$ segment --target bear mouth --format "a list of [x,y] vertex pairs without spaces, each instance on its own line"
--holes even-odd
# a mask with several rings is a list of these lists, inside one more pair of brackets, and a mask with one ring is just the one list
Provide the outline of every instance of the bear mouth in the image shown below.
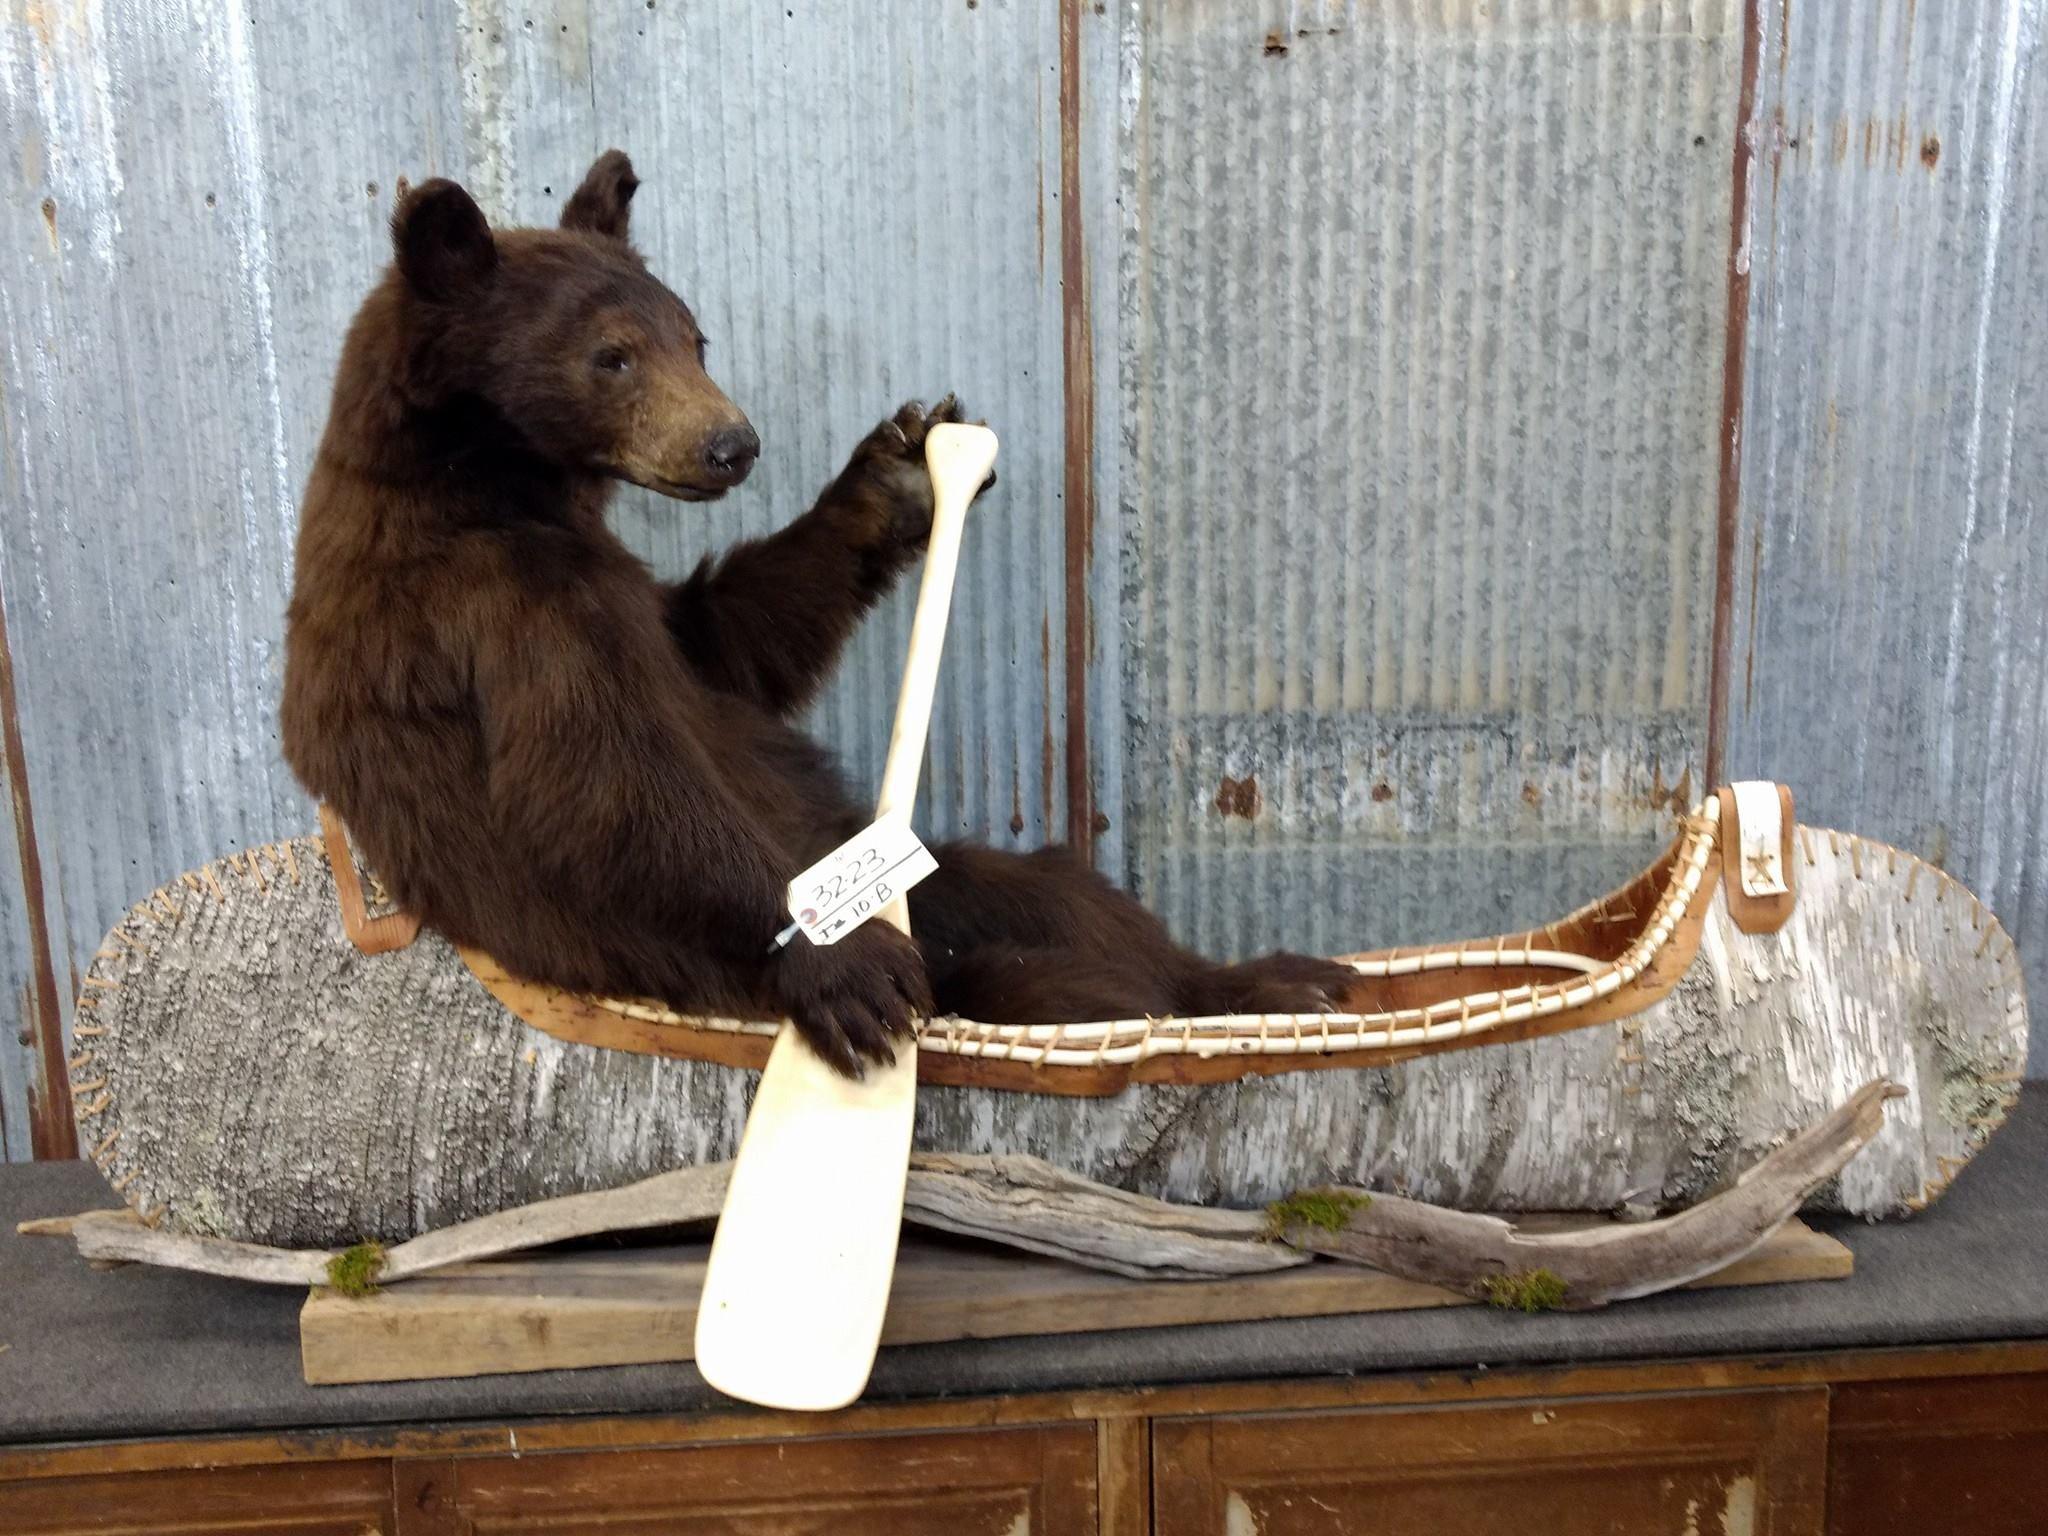
[[618,472],[616,477],[636,485],[652,490],[665,497],[681,501],[699,503],[716,501],[724,497],[731,487],[708,487],[668,480],[650,473],[634,473]]

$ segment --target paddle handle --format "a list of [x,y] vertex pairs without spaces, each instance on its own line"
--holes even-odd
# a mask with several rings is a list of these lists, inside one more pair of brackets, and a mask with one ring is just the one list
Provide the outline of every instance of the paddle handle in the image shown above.
[[[910,815],[917,794],[967,511],[996,461],[997,435],[985,426],[944,422],[928,429],[925,446],[934,499],[933,516],[903,676],[877,804],[877,818]],[[908,908],[900,896],[877,916],[909,933]]]
[[933,487],[933,516],[896,713],[879,792],[876,817],[909,816],[918,788],[967,511],[994,463],[997,451],[997,435],[985,426],[943,422],[930,428],[925,441],[926,460]]

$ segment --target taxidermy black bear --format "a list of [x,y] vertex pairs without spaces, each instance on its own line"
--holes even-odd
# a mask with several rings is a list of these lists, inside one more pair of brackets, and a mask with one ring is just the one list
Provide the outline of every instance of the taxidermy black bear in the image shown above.
[[349,329],[298,535],[282,719],[286,756],[310,792],[335,806],[395,897],[452,940],[485,950],[512,972],[575,990],[656,997],[682,1010],[789,1018],[838,1069],[856,1075],[933,1010],[1007,1024],[1238,1011],[1302,1012],[1334,1007],[1353,974],[1339,965],[1288,954],[1227,966],[1187,952],[1144,910],[1061,848],[1020,855],[959,842],[934,848],[940,869],[913,894],[916,941],[872,922],[835,945],[774,947],[791,878],[868,821],[826,754],[790,722],[822,684],[859,620],[919,554],[932,515],[923,434],[962,413],[951,395],[930,411],[910,403],[869,432],[811,510],[771,537],[739,544],[677,584],[660,583],[605,525],[606,504],[621,479],[687,502],[712,502],[745,480],[760,448],[753,426],[705,373],[705,342],[688,307],[649,272],[628,237],[633,168],[616,150],[597,160],[552,229],[493,229],[461,186],[435,179],[408,192],[393,218],[395,257]]

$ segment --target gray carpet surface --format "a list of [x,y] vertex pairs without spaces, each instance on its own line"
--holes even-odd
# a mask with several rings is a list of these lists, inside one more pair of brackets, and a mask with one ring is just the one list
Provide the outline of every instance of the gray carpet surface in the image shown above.
[[[1524,1316],[1473,1308],[909,1346],[884,1350],[869,1388],[868,1401],[1410,1370],[1471,1368],[2048,1337],[2048,1085],[2030,1085],[2015,1116],[1934,1208],[1911,1221],[1870,1226],[1847,1220],[1816,1221],[1854,1249],[1857,1273],[1850,1281],[1666,1294],[1591,1314]],[[311,1388],[301,1381],[295,1318],[304,1293],[137,1267],[94,1273],[65,1241],[18,1237],[16,1222],[116,1203],[90,1167],[71,1163],[0,1166],[0,1444],[221,1432],[649,1412],[680,1413],[727,1405],[689,1365],[596,1369],[413,1384]]]

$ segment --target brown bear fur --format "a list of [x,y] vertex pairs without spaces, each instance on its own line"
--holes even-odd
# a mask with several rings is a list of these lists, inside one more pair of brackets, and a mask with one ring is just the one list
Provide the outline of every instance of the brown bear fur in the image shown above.
[[603,522],[613,483],[623,478],[684,500],[711,500],[744,478],[758,446],[748,422],[704,372],[704,343],[689,309],[646,270],[627,238],[633,170],[616,150],[598,159],[552,229],[493,230],[460,186],[433,180],[407,194],[394,217],[395,260],[349,329],[298,535],[282,718],[285,753],[308,789],[337,808],[396,898],[449,938],[487,951],[513,972],[573,989],[659,997],[688,1010],[788,1015],[828,1060],[853,1073],[934,1008],[1002,1022],[1330,1007],[1349,972],[1295,955],[1221,967],[1178,948],[1150,915],[1061,849],[1020,856],[960,843],[935,849],[942,867],[912,897],[918,943],[871,922],[832,947],[770,944],[786,922],[787,881],[867,821],[824,752],[788,723],[824,681],[854,626],[922,548],[932,506],[921,446],[928,425],[960,415],[950,397],[932,412],[908,405],[869,434],[811,510],[772,537],[742,543],[674,586],[658,583]]

